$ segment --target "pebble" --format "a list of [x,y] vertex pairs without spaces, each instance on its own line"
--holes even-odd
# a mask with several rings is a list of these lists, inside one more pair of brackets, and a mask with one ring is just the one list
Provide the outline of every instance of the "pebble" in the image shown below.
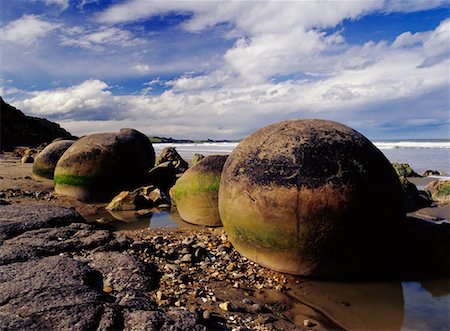
[[108,293],[108,294],[112,292],[113,291],[112,287],[108,286],[104,286],[106,287],[103,287],[103,292]]
[[181,262],[191,262],[192,260],[192,254],[186,254],[182,257]]
[[161,301],[163,297],[163,295],[162,291],[158,291],[156,292],[157,300],[160,301]]
[[219,304],[219,308],[225,311],[231,311],[231,306],[230,302],[226,301],[224,302],[223,302]]
[[250,311],[254,313],[259,313],[263,311],[264,309],[264,308],[261,304],[255,303],[250,306]]
[[209,320],[211,316],[210,312],[208,310],[204,310],[202,315],[204,320]]
[[304,327],[312,327],[316,325],[316,323],[314,323],[311,321],[307,319],[306,318],[303,322]]

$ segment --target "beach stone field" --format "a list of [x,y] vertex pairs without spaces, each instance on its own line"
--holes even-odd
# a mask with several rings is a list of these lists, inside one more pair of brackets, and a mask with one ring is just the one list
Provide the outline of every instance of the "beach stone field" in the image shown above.
[[[346,293],[323,295],[322,287],[309,280],[368,279],[400,281],[420,276],[448,276],[450,265],[448,250],[450,227],[441,214],[448,213],[450,189],[448,180],[429,181],[426,176],[436,176],[435,169],[419,175],[406,164],[391,164],[369,140],[351,128],[335,122],[320,120],[297,120],[276,123],[256,131],[242,141],[230,155],[197,155],[188,163],[171,147],[167,147],[157,156],[148,137],[133,129],[122,129],[118,132],[87,135],[78,139],[66,136],[38,146],[20,147],[1,156],[0,197],[0,330],[317,330],[360,329],[368,319],[373,329],[391,329],[382,318],[360,317],[357,306]],[[127,213],[136,219],[172,213],[188,226],[119,230],[109,226],[110,218],[132,223],[120,213]],[[414,183],[417,178],[427,181],[424,189],[418,189]],[[402,297],[397,283],[393,290]],[[401,318],[391,323],[401,327]]]

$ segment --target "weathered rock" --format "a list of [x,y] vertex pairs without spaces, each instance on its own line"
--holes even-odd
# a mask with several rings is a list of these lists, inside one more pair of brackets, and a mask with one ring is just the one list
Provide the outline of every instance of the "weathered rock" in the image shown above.
[[205,158],[205,156],[203,154],[195,153],[192,158],[191,165],[194,166],[200,162],[201,160]]
[[181,218],[187,222],[200,225],[211,226],[220,226],[221,224],[218,206],[218,195],[221,172],[228,155],[212,155],[205,158],[195,166],[186,171],[177,181],[170,191],[170,195],[172,200],[176,206]]
[[438,176],[445,175],[439,171],[435,170],[427,170],[423,172],[422,171],[421,176],[427,177],[430,176]]
[[0,246],[4,240],[17,236],[26,231],[34,230],[36,229],[63,226],[76,222],[85,222],[84,220],[75,210],[63,207],[52,205],[30,205],[26,206],[8,205],[0,206]]
[[101,298],[98,287],[101,283],[101,275],[83,263],[66,256],[53,256],[22,263],[17,263],[0,266],[0,313],[8,316],[7,321],[0,317],[0,327],[7,329],[9,325],[23,326],[28,329],[73,330],[80,330],[95,329],[102,309],[101,304]]
[[297,120],[277,123],[256,131],[239,144],[225,163],[220,184],[219,201],[220,215],[226,232],[234,247],[243,255],[259,264],[279,271],[296,274],[319,276],[328,276],[382,273],[394,269],[398,255],[400,223],[404,215],[401,187],[397,175],[383,154],[366,138],[350,128],[335,122],[320,120]]
[[44,148],[36,157],[33,166],[33,175],[38,178],[53,179],[54,171],[57,163],[60,158],[63,154],[74,142],[73,140],[61,140],[52,143]]
[[450,180],[435,180],[428,184],[424,189],[430,191],[433,200],[434,200],[441,203],[450,203]]
[[179,175],[173,164],[170,162],[165,162],[156,166],[149,171],[149,178],[148,182],[158,187],[162,191],[166,194],[168,193],[170,188],[174,185]]
[[63,252],[73,252],[80,251],[84,249],[92,249],[106,243],[111,237],[111,233],[106,230],[98,230],[87,224],[78,223],[74,223],[67,226],[52,228],[44,228],[28,231],[20,235],[4,241],[0,251],[0,265],[29,260],[34,258],[52,255],[56,255]]
[[177,173],[182,173],[188,169],[188,164],[179,154],[174,147],[167,147],[162,150],[160,154],[157,158],[155,164],[158,165],[166,162],[170,162]]
[[161,205],[166,205],[171,203],[166,197],[164,193],[159,189],[155,186],[146,186],[137,189],[131,192],[129,191],[123,191],[113,198],[106,208],[107,210],[116,211],[134,210],[141,209],[149,209],[157,207]]
[[113,290],[109,293],[115,298],[115,303],[122,308],[147,310],[155,309],[154,305],[146,295],[147,290],[156,284],[156,274],[145,268],[143,264],[134,257],[124,253],[114,252],[99,252],[89,256],[89,265],[93,268],[101,272],[103,276],[103,287],[109,287]]
[[417,189],[416,185],[410,182],[404,177],[400,175],[399,179],[402,187],[404,200],[404,204],[406,211],[410,212],[426,207],[430,206],[433,202],[430,195],[425,191]]
[[420,175],[413,170],[408,163],[392,163],[392,165],[396,172],[399,177],[421,177],[421,175]]
[[54,174],[55,192],[72,196],[82,200],[96,200],[101,201],[110,199],[119,192],[139,185],[146,181],[148,170],[152,168],[154,163],[154,151],[148,137],[133,129],[121,129],[119,133],[105,133],[89,135],[79,139],[65,152],[58,162]]
[[34,158],[33,157],[29,155],[26,155],[21,158],[21,163],[32,163],[34,162]]

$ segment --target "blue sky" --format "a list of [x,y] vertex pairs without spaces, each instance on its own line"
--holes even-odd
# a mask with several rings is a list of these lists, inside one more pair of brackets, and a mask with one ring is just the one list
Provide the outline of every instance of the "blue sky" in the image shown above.
[[149,135],[194,138],[240,138],[265,125],[282,120],[300,118],[322,118],[343,122],[373,139],[396,138],[448,138],[450,125],[449,84],[450,2],[441,0],[298,1],[208,1],[92,0],[0,0],[1,12],[0,35],[0,94],[4,99],[30,115],[48,118],[57,122],[74,134],[116,130],[123,127],[133,127]]

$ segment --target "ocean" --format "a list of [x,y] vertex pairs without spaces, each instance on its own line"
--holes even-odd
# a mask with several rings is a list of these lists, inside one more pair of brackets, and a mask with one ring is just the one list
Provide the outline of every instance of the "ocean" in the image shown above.
[[[450,139],[436,139],[434,140],[376,140],[372,141],[377,148],[380,149],[390,162],[409,163],[414,170],[419,173],[428,170],[434,170],[443,171],[447,174],[450,174]],[[223,142],[219,143],[206,143],[160,144],[154,144],[156,154],[159,154],[162,149],[169,146],[175,147],[183,158],[190,160],[195,153],[207,155],[218,154],[227,154],[231,153],[238,143],[232,142]]]

